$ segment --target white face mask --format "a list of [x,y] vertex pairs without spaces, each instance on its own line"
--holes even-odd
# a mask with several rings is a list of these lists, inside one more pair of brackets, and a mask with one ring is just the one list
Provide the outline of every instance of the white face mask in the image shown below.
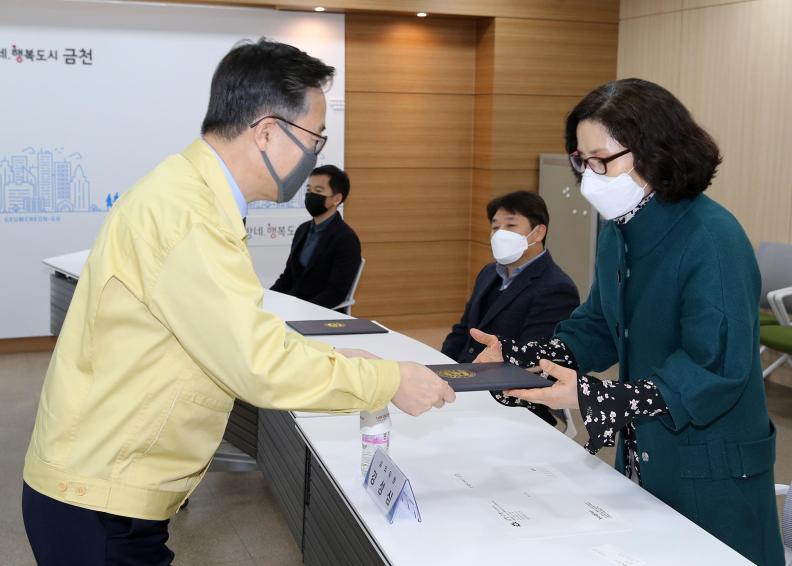
[[581,193],[607,221],[627,213],[640,203],[644,196],[644,187],[639,186],[630,176],[629,172],[613,177],[597,174],[587,168],[583,174],[581,185]]
[[500,229],[495,232],[491,238],[491,245],[494,259],[500,264],[507,265],[516,262],[523,254],[528,247],[538,242],[527,243],[527,238],[533,233],[535,228],[525,236],[508,230]]

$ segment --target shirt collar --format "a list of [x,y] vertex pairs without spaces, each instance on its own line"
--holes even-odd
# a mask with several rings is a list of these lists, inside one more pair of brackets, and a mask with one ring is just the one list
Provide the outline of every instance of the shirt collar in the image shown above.
[[207,141],[207,144],[217,158],[222,168],[239,211],[241,217],[246,218],[248,211],[248,204],[243,195],[238,185],[226,164],[223,160]]
[[524,270],[533,263],[544,255],[548,251],[545,249],[539,254],[524,264],[514,269],[510,275],[508,274],[508,270],[506,266],[496,262],[496,271],[503,281],[503,284],[508,284],[513,280]]
[[311,224],[311,231],[318,233],[324,231],[335,217],[337,213],[336,212],[328,218],[317,225],[314,221]]

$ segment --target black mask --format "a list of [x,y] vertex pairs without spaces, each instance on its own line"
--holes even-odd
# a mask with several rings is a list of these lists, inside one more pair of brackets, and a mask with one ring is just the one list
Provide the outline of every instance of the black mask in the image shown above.
[[307,192],[305,199],[305,206],[307,210],[312,217],[317,217],[328,211],[328,209],[325,205],[326,196],[317,193]]

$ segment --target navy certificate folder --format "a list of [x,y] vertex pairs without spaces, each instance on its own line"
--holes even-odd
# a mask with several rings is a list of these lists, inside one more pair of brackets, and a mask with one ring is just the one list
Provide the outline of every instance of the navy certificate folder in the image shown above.
[[321,320],[287,321],[286,323],[302,335],[333,335],[387,333],[388,330],[367,319],[334,319],[332,320]]
[[549,387],[554,383],[538,374],[531,373],[514,365],[503,362],[496,363],[477,363],[432,365],[426,366],[449,383],[454,391],[460,392],[471,391],[521,389],[527,389]]

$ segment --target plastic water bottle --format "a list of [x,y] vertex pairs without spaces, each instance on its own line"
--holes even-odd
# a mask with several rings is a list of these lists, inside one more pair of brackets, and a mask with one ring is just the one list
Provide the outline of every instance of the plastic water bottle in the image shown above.
[[360,416],[360,425],[362,445],[361,466],[361,471],[364,476],[367,472],[377,448],[381,448],[386,452],[388,451],[390,439],[391,422],[387,406],[379,411],[372,413],[361,411]]

